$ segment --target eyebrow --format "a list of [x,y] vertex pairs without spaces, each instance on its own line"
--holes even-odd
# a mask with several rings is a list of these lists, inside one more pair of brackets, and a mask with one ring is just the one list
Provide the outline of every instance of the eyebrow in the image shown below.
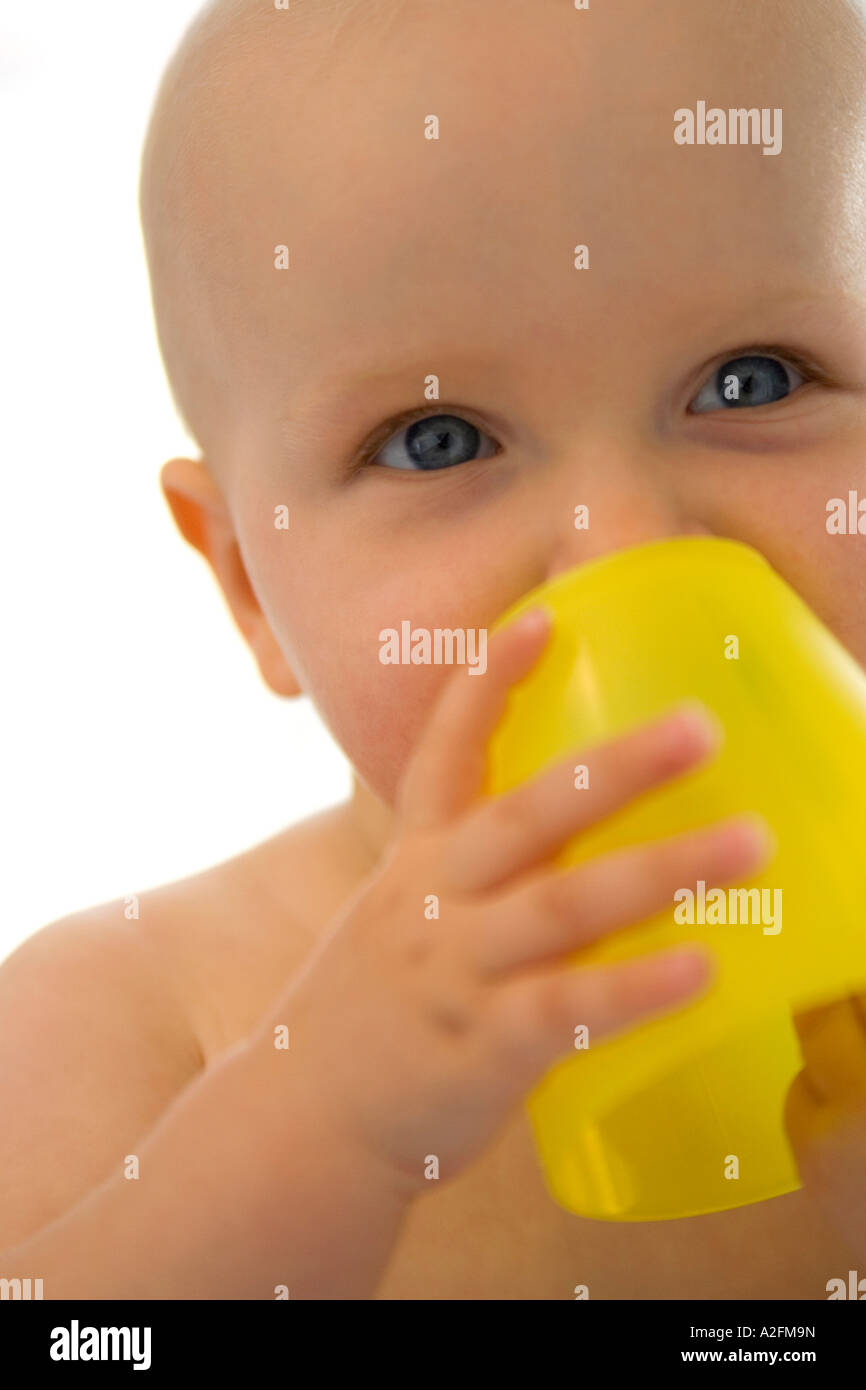
[[[425,402],[423,391],[425,379],[432,374],[431,366],[438,357],[444,366],[445,350],[428,352],[422,360],[397,359],[386,364],[346,374],[327,374],[304,386],[298,402],[290,407],[280,421],[280,430],[284,440],[297,440],[298,432],[310,437],[333,428],[333,417],[352,410],[369,399],[373,402],[387,388],[401,388],[407,396],[416,393],[418,407],[428,404],[433,408],[439,403],[435,398]],[[473,358],[463,350],[458,363],[452,349],[447,349],[448,377],[453,380],[458,373],[473,374],[478,380],[483,375],[501,385],[510,373],[503,360],[496,361],[487,350]],[[472,394],[468,383],[460,391],[461,395]]]
[[462,350],[455,352],[453,344],[430,348],[417,358],[403,357],[365,367],[361,364],[357,370],[323,376],[315,380],[305,388],[305,395],[314,399],[320,395],[332,405],[351,404],[367,390],[376,390],[408,380],[423,382],[427,376],[437,373],[435,363],[446,364],[451,375],[464,371],[499,377],[507,365],[500,359],[495,359],[487,348],[474,354]]

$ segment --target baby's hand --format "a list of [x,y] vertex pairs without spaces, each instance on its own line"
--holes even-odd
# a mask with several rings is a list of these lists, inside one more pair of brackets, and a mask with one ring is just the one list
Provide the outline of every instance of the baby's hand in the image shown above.
[[[422,1189],[427,1155],[437,1155],[441,1179],[454,1177],[494,1136],[510,1112],[555,1061],[572,1053],[575,1025],[587,1024],[592,1042],[691,1000],[708,983],[710,958],[701,947],[661,953],[609,967],[578,968],[565,957],[605,934],[644,920],[672,903],[675,889],[700,878],[717,885],[757,869],[767,856],[767,837],[752,817],[613,853],[564,871],[548,862],[572,836],[701,760],[715,746],[712,725],[697,711],[685,709],[589,751],[575,752],[504,797],[481,798],[486,743],[503,710],[508,689],[534,665],[550,631],[543,613],[493,635],[483,678],[457,672],[442,694],[400,786],[396,837],[375,874],[325,934],[269,1022],[287,1024],[291,1037],[284,1064],[310,1085],[333,1130],[377,1153],[405,1186]],[[574,763],[588,764],[590,789],[574,789]]]
[[866,1259],[866,994],[860,994],[797,1015],[794,1020],[800,1040],[805,1064],[789,1090],[785,1113],[785,1123],[805,1188],[860,1261]]

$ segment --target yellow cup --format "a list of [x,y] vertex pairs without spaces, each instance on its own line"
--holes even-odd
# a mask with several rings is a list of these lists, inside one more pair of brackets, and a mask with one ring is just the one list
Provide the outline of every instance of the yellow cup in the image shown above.
[[573,955],[575,964],[613,962],[696,939],[710,943],[718,959],[718,980],[701,1000],[614,1038],[594,1043],[555,1065],[528,1097],[528,1109],[548,1187],[556,1202],[583,1216],[620,1221],[695,1216],[795,1191],[800,1183],[783,1124],[784,1096],[803,1063],[791,1013],[866,987],[866,674],[758,551],[725,538],[686,537],[654,542],[601,558],[536,589],[502,616],[497,628],[537,604],[553,613],[553,634],[534,671],[514,689],[488,748],[487,792],[501,795],[569,751],[589,747],[668,710],[682,698],[699,698],[725,726],[725,746],[710,763],[647,795],[567,845],[557,861],[566,867],[622,846],[656,840],[745,811],[762,813],[777,837],[777,852],[763,872],[718,890],[687,883],[669,910]]

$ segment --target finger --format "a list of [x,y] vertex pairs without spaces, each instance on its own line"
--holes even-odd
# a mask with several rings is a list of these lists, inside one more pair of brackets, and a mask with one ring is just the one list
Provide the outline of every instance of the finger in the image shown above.
[[[644,792],[695,765],[718,746],[721,727],[702,706],[692,702],[647,725],[594,748],[571,754],[516,790],[472,809],[455,829],[446,852],[450,886],[458,891],[473,892],[490,889],[555,853],[569,837],[605,819]],[[587,765],[589,786],[576,789],[574,777],[575,764]]]
[[825,1104],[849,1102],[853,1099],[866,1098],[866,1033],[855,999],[847,998],[824,1006],[801,1012],[794,1016],[794,1025],[798,1035],[807,1075],[812,1086]]
[[582,948],[613,930],[640,923],[666,908],[674,912],[674,892],[702,878],[709,887],[752,872],[767,855],[770,839],[765,823],[757,817],[745,816],[652,844],[629,847],[589,861],[568,871],[549,871],[531,876],[517,889],[486,909],[471,939],[472,956],[480,973],[491,975],[558,957]]
[[537,660],[550,634],[550,618],[545,609],[535,608],[493,634],[488,645],[486,670],[479,676],[473,676],[468,668],[460,668],[445,686],[404,775],[398,800],[398,813],[406,828],[420,829],[440,825],[462,809],[478,794],[484,771],[487,741],[503,712],[510,687],[527,674]]
[[575,970],[567,968],[547,969],[522,976],[499,991],[489,1016],[497,1050],[530,1079],[543,1067],[573,1050],[577,1027],[587,1028],[589,1047],[630,1027],[695,1001],[712,983],[716,972],[712,955],[698,943],[613,966]]

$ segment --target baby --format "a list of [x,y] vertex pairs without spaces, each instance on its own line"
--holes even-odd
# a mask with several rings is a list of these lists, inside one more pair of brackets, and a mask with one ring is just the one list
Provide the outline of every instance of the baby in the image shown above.
[[[642,541],[694,532],[733,537],[760,549],[862,664],[866,659],[862,541],[827,530],[827,502],[866,485],[866,26],[855,0],[590,0],[217,0],[188,32],[159,92],[143,160],[142,211],[159,337],[176,401],[203,456],[166,463],[162,487],[182,535],[206,557],[269,688],[285,697],[307,692],[355,768],[352,798],[227,863],[141,897],[137,921],[112,902],[45,927],[0,970],[0,1048],[17,1062],[2,1078],[0,1275],[42,1275],[46,1298],[571,1299],[578,1284],[596,1298],[826,1298],[827,1283],[866,1255],[866,1000],[843,1000],[798,1019],[805,1063],[785,1113],[805,1187],[785,1197],[699,1218],[646,1224],[591,1222],[558,1208],[545,1188],[523,1106],[527,1093],[571,1047],[575,1019],[597,1040],[691,1003],[712,981],[712,958],[700,944],[607,968],[574,966],[579,947],[661,911],[684,882],[739,882],[769,861],[764,824],[749,815],[562,870],[554,856],[580,830],[714,755],[714,723],[688,708],[566,759],[502,798],[482,795],[485,747],[512,686],[534,666],[549,634],[544,611],[490,638],[484,671],[380,661],[382,631],[487,628],[512,602],[561,571]],[[575,760],[589,764],[591,791],[573,793]],[[431,891],[441,898],[438,921],[423,912]]]

